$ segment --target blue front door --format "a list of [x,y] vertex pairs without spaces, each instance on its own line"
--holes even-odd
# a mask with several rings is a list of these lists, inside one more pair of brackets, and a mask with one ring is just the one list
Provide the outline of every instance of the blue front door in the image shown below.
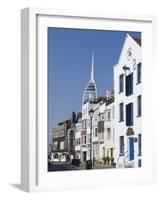
[[134,139],[135,138],[131,137],[129,139],[129,158],[130,162],[132,160],[134,160]]

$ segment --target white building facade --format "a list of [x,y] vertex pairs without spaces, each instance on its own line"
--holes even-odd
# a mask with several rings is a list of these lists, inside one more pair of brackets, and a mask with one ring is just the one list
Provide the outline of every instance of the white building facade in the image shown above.
[[[76,159],[80,159],[81,162],[85,162],[91,160],[95,164],[102,164],[106,161],[112,167],[123,168],[138,167],[142,166],[142,113],[141,105],[142,99],[142,86],[141,73],[142,69],[141,61],[142,57],[141,46],[141,40],[134,38],[128,34],[127,34],[120,56],[118,63],[114,68],[114,90],[107,93],[106,96],[101,97],[97,97],[97,90],[94,75],[94,53],[92,57],[91,78],[86,87],[83,96],[81,117],[75,126],[75,151]],[[91,119],[90,113],[91,109],[94,112]]]
[[109,160],[113,159],[112,163],[113,162],[116,162],[115,140],[115,136],[114,119],[114,100],[112,95],[109,99],[109,97],[105,97],[101,100],[99,101],[98,99],[98,102],[94,109],[93,126],[93,136],[92,140],[93,144],[94,160],[100,162],[101,162],[108,157]]
[[82,125],[80,120],[79,122],[76,123],[75,128],[75,158],[77,159],[81,159],[81,132],[82,128],[81,130]]
[[[91,160],[93,164],[96,163],[101,163],[102,165],[104,159],[110,159],[108,164],[116,163],[116,149],[115,144],[114,109],[114,92],[112,91],[108,92],[105,96],[97,98],[97,93],[96,84],[94,78],[94,53],[92,56],[91,78],[86,87],[84,93],[82,103],[82,113],[81,120],[76,124],[75,133],[75,146],[76,158],[81,160],[79,161],[84,162]],[[93,115],[91,119],[90,113],[91,109],[93,111]]]
[[142,163],[141,149],[142,143],[142,122],[141,103],[142,99],[141,66],[141,40],[136,39],[127,34],[120,56],[118,63],[114,68],[114,92],[115,102],[114,100],[115,114],[114,112],[115,118],[114,122],[115,124],[116,156],[117,162],[117,168],[134,167],[141,167]]
[[[116,164],[116,158],[115,137],[114,116],[114,98],[113,94],[110,98],[106,97],[100,97],[97,101],[97,103],[92,103],[88,102],[83,105],[82,108],[82,116],[81,121],[80,121],[76,124],[75,131],[75,145],[76,159],[80,159],[82,163],[92,159],[93,162],[98,163],[103,163],[103,158],[107,158],[112,159]],[[91,119],[89,115],[89,112],[92,108],[93,110],[92,125],[91,123]],[[111,159],[110,162],[111,164]]]

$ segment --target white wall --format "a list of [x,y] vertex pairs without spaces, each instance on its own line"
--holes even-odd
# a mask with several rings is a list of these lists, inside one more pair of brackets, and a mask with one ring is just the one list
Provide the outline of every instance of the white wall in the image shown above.
[[[0,199],[35,200],[40,199],[65,199],[63,198],[72,199],[90,199],[129,199],[129,194],[131,200],[135,199],[160,199],[161,195],[160,191],[161,183],[161,173],[159,169],[158,174],[159,184],[155,186],[133,187],[125,186],[127,187],[122,186],[115,188],[110,188],[95,190],[60,192],[50,193],[28,194],[17,189],[15,185],[20,183],[20,9],[28,6],[41,7],[50,7],[59,9],[92,10],[111,12],[142,13],[152,13],[157,15],[158,19],[158,27],[157,31],[158,37],[158,52],[161,52],[161,36],[161,16],[159,0],[141,0],[136,0],[133,2],[126,0],[119,1],[115,0],[110,1],[106,0],[67,0],[5,0],[0,2],[0,23],[1,25],[0,38],[0,92],[1,96],[0,101],[0,123],[1,127],[0,154],[1,161],[0,168]],[[161,102],[160,94],[157,90],[161,91],[159,86],[153,89],[156,95],[156,107],[158,104],[158,110],[155,117],[158,122],[158,126],[153,130],[158,130],[158,137],[157,141],[161,141],[161,131],[159,130],[160,100]],[[161,68],[155,73],[157,82],[158,80],[158,85],[161,85],[160,78]],[[158,159],[161,154],[161,147],[158,147]],[[158,166],[161,170],[161,163],[159,159]],[[161,62],[158,58],[159,66],[161,66]]]
[[[142,84],[137,84],[137,68],[135,71],[133,68],[133,58],[129,61],[127,58],[127,51],[130,47],[132,50],[132,55],[136,60],[136,65],[141,62],[141,48],[128,34],[127,36],[123,46],[120,58],[117,65],[114,68],[114,80],[115,102],[115,121],[116,143],[116,149],[117,155],[118,167],[119,167],[121,163],[122,168],[124,165],[124,160],[126,157],[126,163],[129,164],[134,167],[138,167],[138,159],[141,159],[140,155],[138,158],[138,143],[134,143],[134,150],[135,154],[134,159],[133,161],[128,161],[129,148],[128,147],[128,141],[129,137],[126,136],[127,128],[125,121],[126,123],[126,105],[130,103],[133,103],[133,118],[134,123],[133,126],[129,126],[133,129],[134,133],[134,137],[138,137],[138,134],[142,133],[142,117],[137,117],[137,96],[141,95],[142,93]],[[127,97],[125,94],[126,90],[125,76],[125,71],[123,70],[123,66],[126,66],[125,65],[130,68],[130,73],[133,73],[133,94]],[[125,155],[120,157],[119,155],[120,153],[120,149],[119,140],[120,136],[124,136],[124,148]],[[122,73],[124,75],[124,79],[123,84],[124,88],[122,93],[119,93],[119,77]],[[120,103],[123,103],[123,107],[124,119],[121,123],[119,120],[119,113],[120,115],[119,107]]]

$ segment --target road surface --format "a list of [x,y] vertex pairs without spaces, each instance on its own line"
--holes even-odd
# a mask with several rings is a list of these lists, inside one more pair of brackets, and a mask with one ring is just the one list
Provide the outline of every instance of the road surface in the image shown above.
[[65,171],[74,170],[78,170],[80,169],[76,167],[69,163],[53,163],[50,165],[48,165],[48,171]]

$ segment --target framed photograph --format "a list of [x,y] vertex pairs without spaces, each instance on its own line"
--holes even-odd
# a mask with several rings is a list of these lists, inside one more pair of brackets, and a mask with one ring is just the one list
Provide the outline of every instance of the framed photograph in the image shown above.
[[155,71],[155,16],[144,16],[102,13],[76,12],[34,8],[27,8],[22,10],[21,25],[22,34],[21,39],[22,48],[21,63],[22,67],[21,76],[22,84],[21,91],[22,95],[21,106],[22,116],[21,129],[22,134],[21,147],[21,183],[22,189],[30,192],[35,191],[52,191],[56,190],[104,187],[122,184],[146,184],[155,183],[156,179],[155,158],[155,122],[153,106],[153,96],[151,92],[155,86],[154,75],[151,74]]

